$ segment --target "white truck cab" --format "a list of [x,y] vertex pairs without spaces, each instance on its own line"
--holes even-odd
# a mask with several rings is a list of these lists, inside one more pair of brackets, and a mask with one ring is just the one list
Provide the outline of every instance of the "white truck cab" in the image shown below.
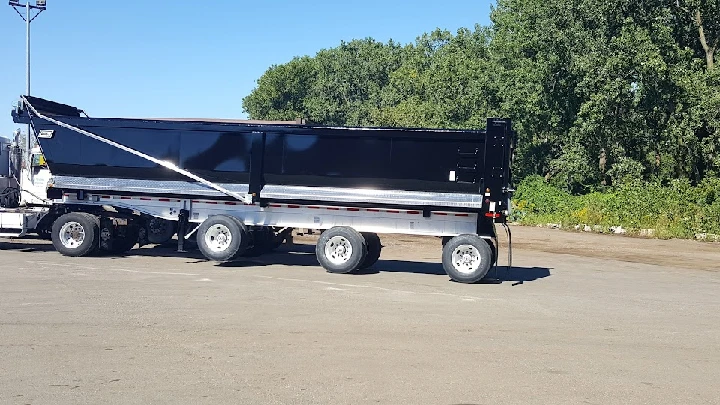
[[47,198],[47,187],[51,174],[40,146],[34,146],[28,150],[24,147],[25,143],[20,140],[22,135],[17,130],[12,141],[0,137],[0,237],[22,237],[30,233],[47,234],[45,230],[39,230],[38,225],[42,219],[49,211],[52,201]]
[[40,147],[36,146],[30,150],[29,168],[25,168],[21,169],[20,188],[21,188],[20,201],[20,206],[50,205],[50,201],[47,198],[47,186],[51,176],[51,173],[45,161],[44,156]]

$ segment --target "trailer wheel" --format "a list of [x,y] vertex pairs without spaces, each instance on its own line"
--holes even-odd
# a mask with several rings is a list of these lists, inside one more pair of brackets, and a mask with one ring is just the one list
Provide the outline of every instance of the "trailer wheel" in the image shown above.
[[148,243],[161,245],[170,241],[176,232],[176,222],[161,218],[153,217],[148,221],[147,230]]
[[84,213],[69,213],[61,216],[53,223],[51,236],[53,244],[56,250],[63,255],[75,257],[85,256],[91,253],[97,248],[99,241],[99,222],[98,218],[90,214]]
[[452,280],[463,283],[474,283],[480,281],[487,273],[492,265],[492,259],[493,255],[492,250],[488,243],[477,235],[467,234],[457,236],[449,240],[443,248],[442,260],[443,266],[445,271]]
[[197,241],[198,247],[202,254],[210,260],[221,262],[226,262],[234,259],[243,253],[247,245],[247,240],[248,236],[247,231],[243,223],[232,216],[226,215],[215,215],[206,219],[200,226],[197,232]]
[[272,252],[275,246],[275,233],[268,227],[260,227],[253,230],[250,233],[252,241],[252,247],[249,247],[243,254],[243,256],[250,257],[255,257]]
[[486,243],[487,243],[491,250],[492,255],[491,258],[491,263],[490,267],[494,266],[496,264],[497,260],[497,253],[498,255],[497,247],[493,242],[493,241],[486,239],[484,239]]
[[370,267],[374,265],[378,260],[381,254],[382,246],[381,241],[379,237],[376,233],[362,233],[366,243],[367,249],[367,255],[360,268],[365,269]]
[[322,233],[318,240],[316,247],[316,256],[318,261],[325,270],[332,273],[348,273],[360,268],[367,256],[367,247],[366,242],[362,235],[351,227],[339,226],[330,229]]
[[131,225],[126,227],[124,235],[119,237],[115,238],[112,244],[111,252],[116,254],[120,254],[125,253],[131,250],[138,242],[139,232],[136,226]]

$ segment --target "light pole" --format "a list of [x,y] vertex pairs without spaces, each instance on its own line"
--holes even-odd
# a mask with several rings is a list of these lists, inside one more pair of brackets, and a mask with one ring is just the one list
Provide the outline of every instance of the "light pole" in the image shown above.
[[[30,25],[33,20],[46,9],[46,0],[36,0],[35,4],[31,4],[30,0],[26,0],[26,4],[22,4],[19,0],[9,0],[9,5],[13,7],[18,14],[26,23],[26,95],[30,96]],[[25,8],[25,16],[20,12],[19,8]],[[37,13],[33,17],[32,10],[37,10]]]
[[[35,0],[35,4],[31,4],[31,0],[25,0],[25,5],[18,0],[9,0],[9,4],[26,23],[26,95],[30,96],[31,87],[30,86],[30,25],[33,20],[46,9],[46,0]],[[23,149],[23,165],[27,168],[26,173],[29,173],[28,181],[32,182],[31,157],[30,153],[31,149],[31,124],[28,124],[27,132],[25,138],[25,146]],[[25,180],[25,176],[20,176],[21,188],[23,188],[23,184]],[[25,15],[19,10],[25,8]],[[33,16],[33,10],[37,11]]]

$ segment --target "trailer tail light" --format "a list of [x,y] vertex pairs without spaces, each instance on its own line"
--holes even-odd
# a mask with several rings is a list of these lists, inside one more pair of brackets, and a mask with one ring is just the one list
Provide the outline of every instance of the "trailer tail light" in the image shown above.
[[501,216],[501,214],[500,213],[488,212],[484,214],[486,215],[485,216],[489,218],[500,218]]

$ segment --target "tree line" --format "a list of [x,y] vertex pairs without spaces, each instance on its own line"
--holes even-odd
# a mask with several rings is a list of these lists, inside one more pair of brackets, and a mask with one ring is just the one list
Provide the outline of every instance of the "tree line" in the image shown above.
[[339,43],[337,47],[318,51],[314,56],[299,56],[283,64],[271,66],[258,80],[256,88],[243,99],[243,110],[253,119],[287,120],[303,117],[317,123],[337,125],[484,128],[486,117],[511,117],[519,135],[515,169],[516,176],[542,175],[552,184],[577,194],[600,190],[633,178],[662,184],[673,179],[686,179],[694,184],[720,173],[720,72],[716,55],[720,39],[720,1],[712,0],[498,0],[491,13],[491,25],[459,29],[455,34],[441,29],[420,35],[414,43],[381,42],[368,38]]

